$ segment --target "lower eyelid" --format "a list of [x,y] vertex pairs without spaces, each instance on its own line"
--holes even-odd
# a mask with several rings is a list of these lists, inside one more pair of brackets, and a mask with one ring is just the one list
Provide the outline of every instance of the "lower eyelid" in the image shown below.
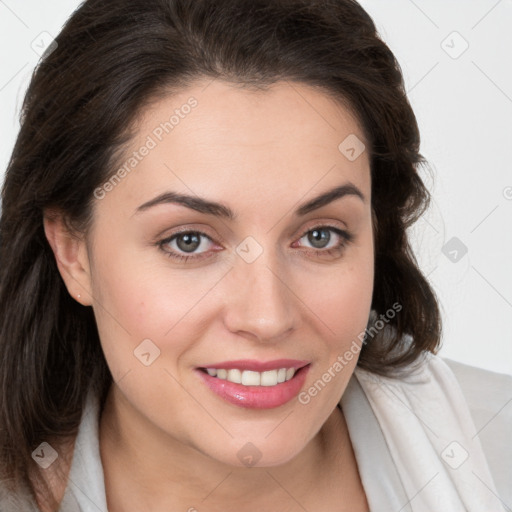
[[[174,257],[177,259],[197,259],[206,258],[209,252],[220,252],[218,251],[204,251],[200,253],[193,253],[178,252],[175,250],[166,250],[162,247],[169,244],[181,235],[193,233],[207,239],[212,245],[217,245],[217,242],[204,232],[190,230],[176,233],[159,242],[157,244],[163,252],[170,257]],[[324,225],[319,225],[308,229],[296,240],[298,241],[311,232],[318,229],[324,229],[335,233],[340,238],[340,242],[335,246],[327,249],[323,248],[318,249],[311,247],[306,248],[311,252],[329,254],[333,251],[335,252],[344,248],[348,243],[352,241],[353,237],[350,233],[334,226]]]
[[[327,231],[334,232],[341,240],[338,246],[347,244],[352,241],[353,237],[349,232],[333,226],[318,226],[309,229],[300,236],[298,240],[302,239],[305,235],[306,237],[309,233],[313,231],[322,229]],[[329,249],[319,249],[311,248],[309,249],[327,252]],[[331,249],[335,248],[330,248]]]

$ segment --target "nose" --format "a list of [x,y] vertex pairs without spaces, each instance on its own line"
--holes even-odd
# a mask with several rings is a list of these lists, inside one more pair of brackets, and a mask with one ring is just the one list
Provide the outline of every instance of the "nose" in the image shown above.
[[233,269],[227,276],[225,302],[226,306],[224,321],[227,328],[232,332],[261,342],[272,343],[281,340],[297,328],[300,319],[298,299],[294,293],[287,273],[283,269],[283,265],[277,265],[276,260],[270,261],[265,252],[256,261],[249,263],[238,258]]

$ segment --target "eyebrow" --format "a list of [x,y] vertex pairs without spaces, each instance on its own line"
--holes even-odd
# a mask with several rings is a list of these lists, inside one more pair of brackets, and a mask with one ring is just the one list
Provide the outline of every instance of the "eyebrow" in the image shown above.
[[[163,193],[139,206],[135,212],[136,214],[146,210],[157,205],[166,204],[177,204],[194,210],[203,213],[231,220],[236,218],[235,212],[226,205],[221,203],[210,201],[200,197],[177,193],[172,191],[168,191]],[[320,208],[338,199],[348,196],[353,196],[358,197],[365,203],[365,196],[357,186],[348,182],[323,193],[300,205],[295,211],[295,216],[302,216],[312,211]]]

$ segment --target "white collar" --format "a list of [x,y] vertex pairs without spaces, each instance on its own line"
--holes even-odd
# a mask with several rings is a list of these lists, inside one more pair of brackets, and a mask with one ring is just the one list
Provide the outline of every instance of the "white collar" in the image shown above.
[[[438,356],[427,354],[415,371],[398,379],[378,376],[357,367],[340,401],[345,417],[364,489],[372,512],[445,512],[479,512],[483,510],[497,512],[505,510],[498,499],[494,484],[467,405],[454,374]],[[79,428],[67,487],[59,512],[107,512],[104,477],[99,448],[99,399],[90,390]],[[460,463],[466,452],[468,456]]]

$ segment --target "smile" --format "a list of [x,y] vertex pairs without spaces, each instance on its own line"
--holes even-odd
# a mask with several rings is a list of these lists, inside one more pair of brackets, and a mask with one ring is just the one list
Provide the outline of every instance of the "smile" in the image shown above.
[[278,360],[267,363],[252,361],[234,361],[201,367],[195,370],[203,383],[216,395],[226,401],[239,407],[259,409],[269,409],[281,406],[289,402],[298,395],[304,385],[307,374],[311,366],[308,361],[286,360]]
[[232,369],[227,370],[223,369],[207,368],[206,371],[210,376],[245,386],[274,386],[292,379],[296,370],[295,368],[281,368],[277,370],[271,370],[260,372],[248,370]]

